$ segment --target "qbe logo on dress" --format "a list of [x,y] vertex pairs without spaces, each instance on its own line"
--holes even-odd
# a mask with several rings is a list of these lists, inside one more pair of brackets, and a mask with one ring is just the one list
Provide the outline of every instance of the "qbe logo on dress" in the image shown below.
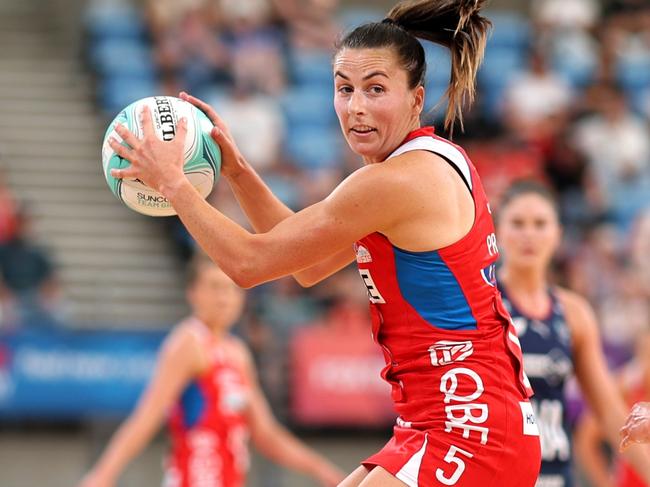
[[442,366],[451,364],[457,362],[461,362],[473,354],[473,343],[470,341],[456,342],[458,341],[438,341],[428,349],[431,359],[432,366]]

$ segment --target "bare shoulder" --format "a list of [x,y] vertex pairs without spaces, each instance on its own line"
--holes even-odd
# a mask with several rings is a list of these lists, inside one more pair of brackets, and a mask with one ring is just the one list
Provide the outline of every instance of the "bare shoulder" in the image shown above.
[[399,188],[401,185],[411,187],[415,183],[421,181],[423,176],[428,178],[433,176],[443,180],[454,172],[446,161],[440,156],[429,151],[419,150],[413,150],[379,163],[367,165],[356,170],[341,183],[338,187],[344,187],[351,184],[369,186],[381,190],[381,186],[377,187],[378,183],[387,183],[385,187],[387,191],[395,192],[395,187]]
[[593,316],[594,312],[592,307],[586,298],[579,294],[571,290],[560,287],[555,288],[557,296],[564,308],[565,313],[579,316],[577,317],[588,315]]
[[190,348],[198,349],[200,346],[200,337],[198,332],[194,326],[188,321],[183,321],[174,327],[168,335],[164,343],[164,348],[179,349],[186,350]]
[[574,341],[578,341],[588,337],[598,335],[597,323],[594,311],[587,299],[571,290],[565,288],[557,287],[556,294],[564,309],[565,317]]
[[238,362],[244,366],[249,367],[253,366],[253,359],[252,354],[247,344],[240,338],[236,336],[232,335],[228,335],[227,339],[229,347],[234,357]]

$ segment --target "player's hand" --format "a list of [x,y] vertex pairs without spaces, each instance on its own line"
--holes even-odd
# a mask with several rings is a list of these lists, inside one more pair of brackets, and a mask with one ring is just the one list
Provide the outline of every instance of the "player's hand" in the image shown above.
[[316,474],[316,478],[322,487],[335,487],[339,485],[345,478],[345,474],[340,470],[336,467],[328,463],[321,466]]
[[148,186],[165,195],[184,181],[185,177],[183,169],[184,163],[184,143],[187,132],[187,119],[181,118],[177,123],[175,137],[170,141],[163,141],[156,136],[153,124],[152,114],[148,106],[144,106],[140,114],[143,131],[143,137],[139,139],[123,125],[117,123],[115,130],[118,134],[130,147],[124,146],[113,137],[109,138],[109,144],[116,154],[130,162],[131,166],[124,169],[112,169],[111,176],[118,178],[131,178],[138,179]]
[[210,135],[213,139],[220,147],[222,159],[221,164],[221,172],[224,177],[229,178],[233,178],[242,170],[243,164],[243,158],[226,124],[211,106],[199,99],[184,92],[180,92],[178,97],[187,102],[192,104],[205,113],[214,125]]
[[632,444],[637,443],[650,443],[650,402],[642,402],[634,405],[627,419],[626,423],[620,431],[621,440],[620,449],[622,451]]

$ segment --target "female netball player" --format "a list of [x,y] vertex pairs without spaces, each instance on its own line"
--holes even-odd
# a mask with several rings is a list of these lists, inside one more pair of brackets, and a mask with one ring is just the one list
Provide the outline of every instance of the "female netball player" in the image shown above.
[[220,267],[245,288],[292,273],[304,286],[320,281],[355,259],[370,298],[373,335],[387,360],[381,376],[391,385],[394,404],[399,416],[392,438],[382,450],[368,459],[342,483],[342,487],[442,486],[533,487],[540,465],[540,445],[518,341],[493,279],[498,253],[490,209],[477,172],[461,148],[434,134],[434,128],[419,126],[424,101],[425,55],[417,37],[444,45],[451,51],[452,64],[446,125],[450,128],[461,115],[462,102],[473,99],[476,73],[482,59],[489,22],[479,14],[483,0],[420,0],[398,3],[383,22],[361,25],[341,39],[333,59],[334,104],[343,134],[351,149],[363,158],[364,166],[345,179],[326,199],[295,214],[278,201],[242,157],[226,127],[211,108],[186,95],[181,95],[206,111],[216,125],[212,135],[223,150],[224,174],[257,233],[251,234],[205,202],[189,184],[182,171],[186,123],[180,122],[174,142],[162,142],[154,135],[150,113],[143,112],[143,137],[139,139],[122,126],[117,131],[129,147],[110,141],[116,153],[132,162],[129,168],[113,172],[116,177],[138,178],[163,193],[194,237]]
[[[573,487],[571,433],[567,420],[564,390],[565,382],[574,372],[587,402],[605,431],[611,444],[617,446],[619,428],[623,425],[625,412],[622,398],[609,373],[602,352],[594,313],[585,299],[565,289],[551,285],[548,280],[548,268],[560,242],[561,232],[557,210],[552,194],[543,186],[535,182],[524,181],[513,184],[503,195],[499,211],[497,233],[503,255],[498,281],[503,297],[515,324],[523,352],[525,370],[536,393],[532,400],[540,431],[542,451],[542,463],[538,486]],[[629,458],[639,473],[650,479],[650,461],[638,451]]]
[[80,487],[113,487],[125,467],[147,444],[170,412],[171,451],[165,467],[165,487],[244,487],[248,462],[248,436],[260,451],[277,463],[313,476],[324,486],[334,487],[343,477],[336,468],[293,436],[275,420],[258,385],[251,356],[244,344],[229,333],[229,329],[241,316],[245,294],[232,280],[208,259],[204,258],[191,263],[187,296],[193,314],[177,326],[165,341],[152,378],[136,409],[116,433],[103,454],[81,483]]

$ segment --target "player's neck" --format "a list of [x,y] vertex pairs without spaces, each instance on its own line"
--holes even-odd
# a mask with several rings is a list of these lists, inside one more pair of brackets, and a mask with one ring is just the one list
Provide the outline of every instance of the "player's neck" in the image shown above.
[[229,327],[225,326],[217,320],[211,320],[201,316],[197,314],[196,317],[209,331],[215,339],[221,339],[227,335]]
[[525,296],[536,295],[542,293],[546,293],[548,285],[545,270],[530,267],[524,268],[514,268],[510,266],[504,266],[500,273],[500,281],[504,283],[509,294],[521,295]]

